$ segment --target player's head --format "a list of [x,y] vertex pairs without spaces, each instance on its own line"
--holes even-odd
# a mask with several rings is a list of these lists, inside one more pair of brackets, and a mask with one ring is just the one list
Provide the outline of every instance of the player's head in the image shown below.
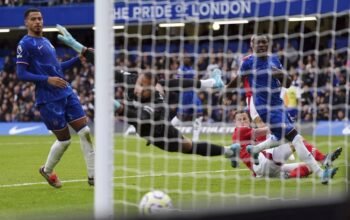
[[256,34],[258,35],[253,35],[251,38],[250,45],[254,53],[258,56],[264,57],[267,56],[269,47],[269,39],[268,35],[264,34]]
[[235,115],[235,123],[236,127],[250,127],[251,121],[250,117],[247,111],[242,110],[238,110]]
[[135,84],[134,92],[135,96],[136,96],[141,99],[149,99],[156,88],[157,79],[155,75],[149,72],[144,72],[140,73]]
[[185,55],[187,56],[184,56],[183,61],[184,65],[187,66],[192,66],[192,59],[189,55]]
[[26,10],[24,14],[24,19],[25,25],[28,31],[29,36],[30,35],[37,36],[41,36],[43,27],[43,18],[40,10],[36,8],[30,8]]

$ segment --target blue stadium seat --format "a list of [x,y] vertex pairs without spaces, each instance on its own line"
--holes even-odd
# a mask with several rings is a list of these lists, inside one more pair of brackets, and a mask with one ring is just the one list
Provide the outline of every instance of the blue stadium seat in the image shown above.
[[229,49],[233,52],[237,52],[238,48],[238,42],[236,41],[230,41],[228,44],[228,49]]
[[0,57],[3,57],[11,55],[11,50],[7,49],[0,49]]
[[157,44],[155,48],[155,52],[156,52],[160,53],[165,51],[166,47],[166,45],[164,44]]
[[0,57],[0,71],[2,71],[4,66],[4,57]]
[[349,46],[349,39],[346,37],[338,37],[337,36],[336,41],[335,49],[346,48]]

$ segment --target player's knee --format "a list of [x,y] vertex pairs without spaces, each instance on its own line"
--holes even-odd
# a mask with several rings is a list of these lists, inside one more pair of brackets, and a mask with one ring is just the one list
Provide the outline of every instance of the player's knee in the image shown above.
[[185,137],[181,145],[181,149],[182,153],[185,153],[192,154],[193,150],[193,146],[192,141],[186,138]]
[[64,151],[68,148],[71,143],[71,139],[69,139],[67,140],[61,141],[57,140],[57,142],[61,149]]
[[88,126],[84,126],[83,128],[79,130],[77,134],[80,136],[85,136],[89,134],[90,134],[90,128]]
[[292,142],[294,139],[298,134],[298,132],[294,129],[293,129],[285,135],[285,137],[288,141]]

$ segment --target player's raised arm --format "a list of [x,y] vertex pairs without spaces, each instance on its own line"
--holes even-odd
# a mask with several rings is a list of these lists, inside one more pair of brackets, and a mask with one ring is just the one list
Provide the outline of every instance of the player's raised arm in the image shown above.
[[289,88],[292,82],[291,76],[284,70],[283,69],[279,69],[275,67],[271,67],[272,72],[272,76],[277,79],[281,82],[283,88],[284,87]]
[[218,88],[223,88],[224,84],[221,78],[222,74],[221,70],[217,68],[210,74],[210,78],[205,80],[182,79],[178,79],[164,80],[159,81],[160,86],[161,85],[166,89],[174,89],[179,88],[177,89],[195,88],[199,89]]
[[60,34],[57,37],[61,42],[70,47],[80,54],[81,55],[86,58],[88,62],[94,63],[94,49],[92,48],[88,48],[76,40],[67,30],[67,29],[62,26],[58,24],[57,23],[56,27],[59,31]]

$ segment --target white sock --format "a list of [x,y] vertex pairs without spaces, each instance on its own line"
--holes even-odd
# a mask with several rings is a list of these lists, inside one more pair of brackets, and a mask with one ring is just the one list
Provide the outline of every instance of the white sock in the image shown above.
[[200,90],[201,89],[213,88],[216,81],[214,79],[210,78],[211,79],[200,80],[201,84]]
[[89,178],[94,177],[94,160],[95,154],[93,146],[90,135],[90,130],[88,126],[83,127],[78,133],[80,140],[81,148],[84,155],[84,158],[86,163],[88,175]]
[[199,140],[200,130],[201,130],[203,117],[198,117],[197,119],[196,117],[193,127],[193,132],[192,141],[197,142]]
[[278,146],[278,147],[271,149],[271,152],[273,156],[273,160],[276,162],[283,163],[285,163],[292,154],[293,156],[293,152],[291,146],[291,144],[290,143],[287,143],[283,144]]
[[53,144],[51,148],[46,162],[44,168],[44,172],[49,174],[52,173],[54,168],[60,160],[66,150],[70,144],[70,140],[62,141],[60,141],[56,140]]
[[183,122],[176,116],[171,120],[171,124],[174,126],[177,126],[181,124]]
[[293,145],[300,159],[307,164],[310,169],[317,175],[320,177],[322,176],[323,172],[323,171],[314,158],[312,154],[308,151],[303,142],[303,139],[301,135],[296,135],[298,136],[295,136],[292,142]]
[[256,145],[255,145],[253,149],[254,153],[257,153],[267,149],[273,148],[278,146],[282,144],[281,143],[274,135],[269,135],[266,140]]

